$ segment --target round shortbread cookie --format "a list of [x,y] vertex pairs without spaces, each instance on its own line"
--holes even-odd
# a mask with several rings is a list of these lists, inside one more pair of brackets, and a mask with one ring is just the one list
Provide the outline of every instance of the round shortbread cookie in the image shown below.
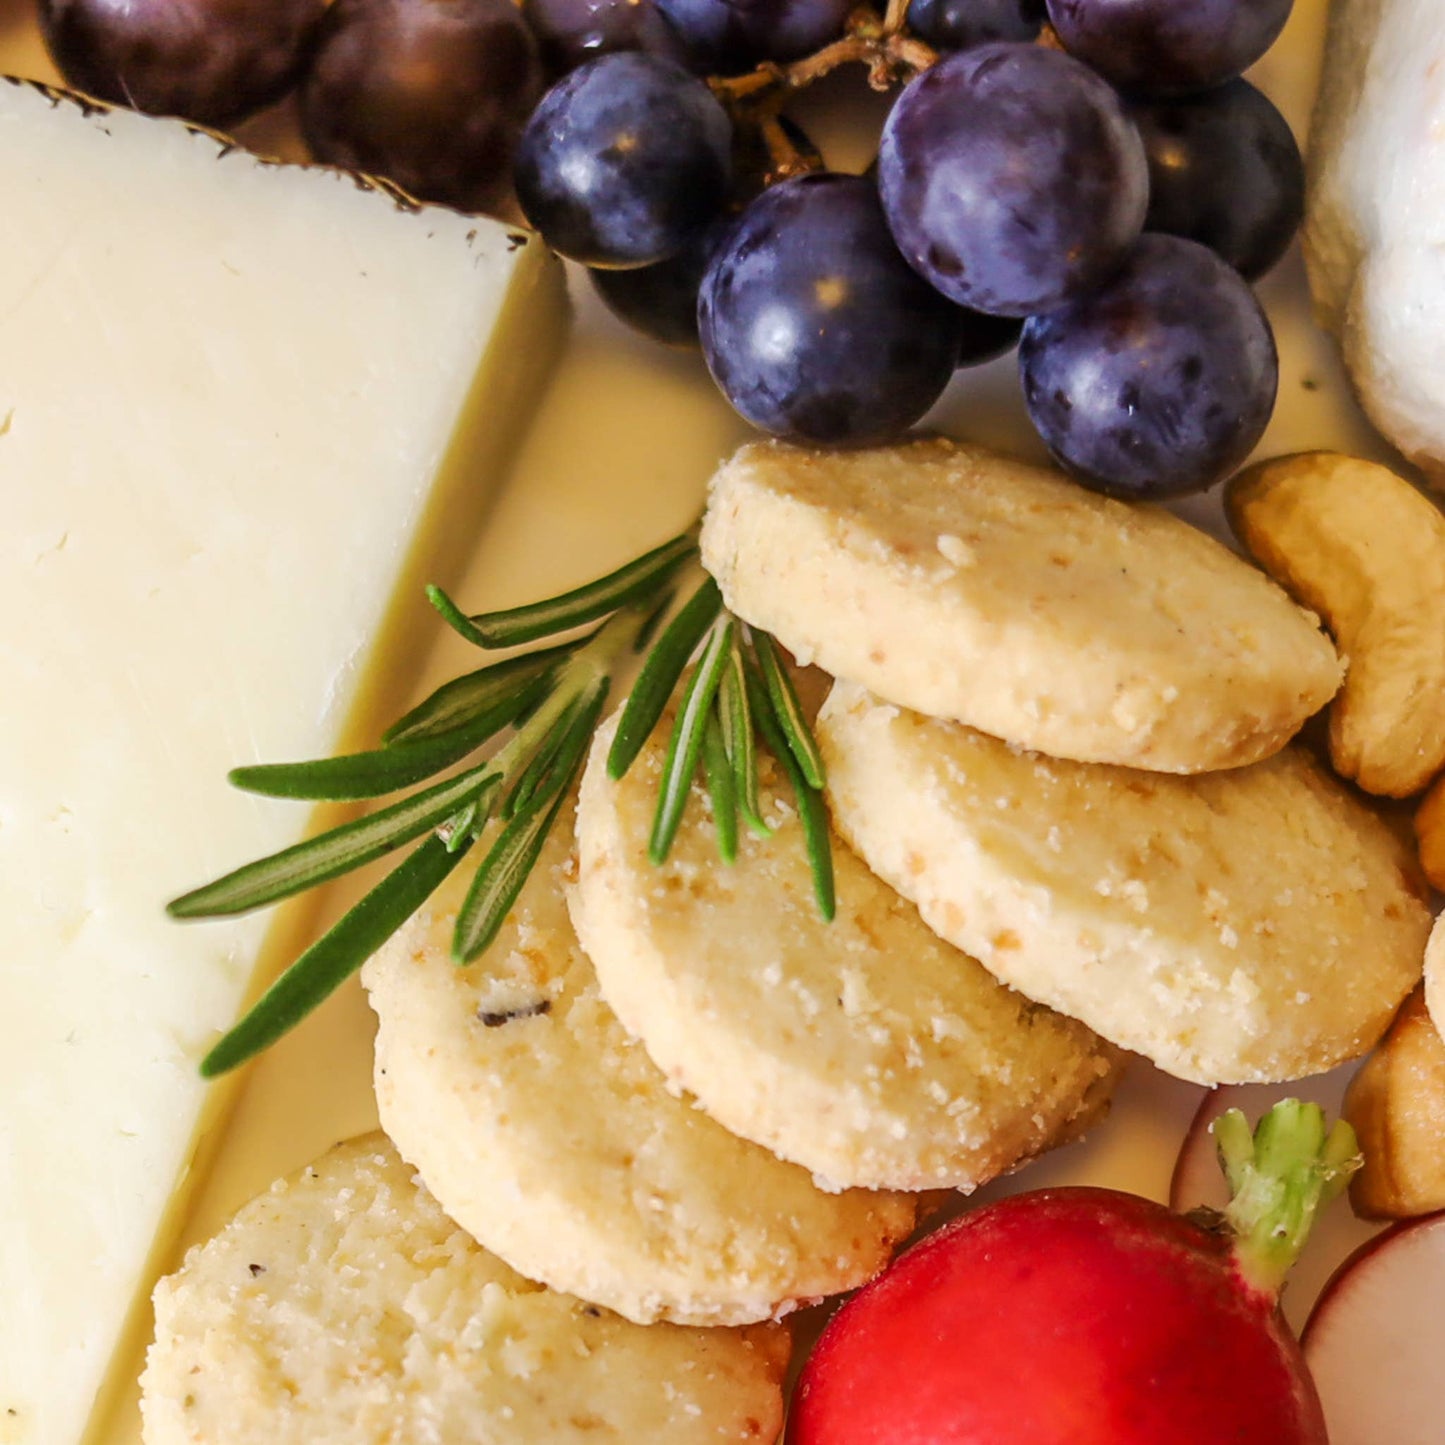
[[978,963],[935,938],[909,906],[841,845],[836,846],[837,917],[829,924],[818,913],[799,821],[776,763],[764,758],[761,795],[772,838],[742,837],[734,866],[719,863],[706,792],[696,783],[671,854],[660,868],[648,860],[649,831],[665,755],[668,718],[620,783],[609,778],[604,762],[616,720],[600,728],[584,777],[578,811],[579,879],[571,895],[573,917],[608,1001],[675,1085],[687,1089],[726,1127],[804,1165],[831,1184],[914,1189],[972,1188],[1076,1131],[1103,1107],[1117,1072],[1118,1056],[1087,1030],[1002,988]]
[[343,1144],[246,1205],[214,1239],[190,1251],[180,1269],[155,1291],[156,1333],[141,1382],[145,1445],[500,1445],[628,1445],[653,1440],[688,1445],[775,1441],[782,1419],[782,1379],[790,1347],[779,1325],[711,1331],[664,1325],[644,1328],[519,1277],[448,1219],[380,1134]]
[[1419,975],[1430,920],[1411,855],[1389,827],[1299,748],[1246,769],[1188,778],[1052,760],[1022,752],[963,725],[920,717],[839,681],[817,720],[836,826],[878,873],[915,902],[930,925],[1027,995],[1069,1014],[1177,1076],[1204,1083],[1287,1080],[1322,1071],[1364,1052],[1377,1040]]
[[562,892],[576,872],[569,807],[494,944],[477,963],[459,970],[448,954],[455,916],[469,881],[463,872],[362,971],[379,1022],[375,1082],[382,1126],[450,1216],[520,1272],[644,1323],[663,1318],[689,1324],[741,1324],[773,1317],[801,1304],[855,1287],[878,1271],[915,1222],[915,1200],[903,1195],[820,1191],[806,1170],[732,1134],[676,1092],[600,997],[594,970],[576,939]]
[[927,715],[954,719],[1053,756],[1188,774],[1243,765],[1273,754],[1339,689],[1343,667],[1316,620],[1266,577],[1212,538],[1163,510],[1107,499],[1051,472],[978,448],[930,439],[892,448],[823,453],[766,441],[745,445],[712,479],[701,552],[731,611],[774,635],[799,658]]

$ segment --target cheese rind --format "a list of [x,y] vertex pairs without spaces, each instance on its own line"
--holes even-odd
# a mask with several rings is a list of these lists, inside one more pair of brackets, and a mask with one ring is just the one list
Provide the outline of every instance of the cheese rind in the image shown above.
[[232,792],[224,777],[234,764],[322,754],[356,736],[361,714],[402,680],[366,662],[424,611],[417,584],[449,577],[477,523],[561,330],[561,272],[536,241],[494,222],[401,205],[390,193],[338,173],[272,166],[176,123],[93,109],[30,85],[0,84],[0,444],[0,674],[9,682],[0,728],[0,1435],[5,1445],[71,1445],[82,1431],[131,1301],[143,1291],[158,1227],[214,1100],[195,1074],[197,1060],[246,995],[268,929],[266,916],[184,928],[164,918],[164,900],[251,857],[295,842],[307,824],[302,809]]

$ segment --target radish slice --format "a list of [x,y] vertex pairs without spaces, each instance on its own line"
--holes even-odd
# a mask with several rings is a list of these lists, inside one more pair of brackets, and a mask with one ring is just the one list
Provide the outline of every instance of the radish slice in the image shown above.
[[[1229,1108],[1239,1108],[1253,1124],[1280,1099],[1292,1097],[1319,1104],[1331,1119],[1339,1117],[1345,1088],[1359,1065],[1352,1063],[1329,1072],[1289,1083],[1219,1086],[1205,1096],[1189,1128],[1174,1168],[1170,1189],[1170,1207],[1181,1214],[1202,1206],[1222,1210],[1228,1199],[1228,1191],[1209,1126]],[[1379,1233],[1383,1224],[1358,1220],[1344,1198],[1322,1212],[1280,1298],[1284,1314],[1297,1334],[1303,1327],[1316,1300],[1331,1275],[1352,1252]]]
[[1332,1445],[1438,1445],[1445,1432],[1436,1391],[1445,1344],[1445,1216],[1444,1212],[1393,1225],[1355,1251],[1339,1268],[1322,1293],[1303,1337],[1304,1350],[1322,1401]]

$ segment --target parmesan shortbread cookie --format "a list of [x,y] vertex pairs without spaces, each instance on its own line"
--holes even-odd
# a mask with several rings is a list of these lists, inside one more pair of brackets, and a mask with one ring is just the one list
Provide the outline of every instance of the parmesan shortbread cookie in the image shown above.
[[797,656],[924,714],[955,719],[1049,755],[1185,774],[1243,765],[1275,753],[1340,687],[1342,665],[1315,618],[1225,546],[1163,510],[1106,499],[1061,476],[976,447],[931,439],[891,448],[828,454],[765,441],[744,446],[713,478],[702,534],[702,558],[733,612],[774,635]]
[[1114,1078],[1118,1057],[1087,1030],[1002,988],[978,963],[936,939],[909,906],[841,845],[835,847],[838,915],[830,925],[818,913],[800,825],[776,763],[763,764],[761,797],[774,837],[742,837],[734,866],[719,863],[705,790],[695,784],[671,856],[658,868],[648,858],[649,830],[666,749],[669,716],[620,783],[608,778],[605,761],[616,720],[599,729],[582,785],[578,814],[579,880],[571,895],[574,919],[607,999],[666,1074],[726,1127],[806,1166],[829,1184],[915,1189],[972,1188],[1080,1128],[1103,1106]]
[[920,717],[839,681],[817,720],[836,826],[877,872],[915,902],[930,925],[1027,995],[1069,1014],[1177,1076],[1205,1083],[1284,1080],[1319,1072],[1362,1053],[1376,1041],[1419,976],[1430,919],[1410,853],[1389,827],[1299,748],[1240,771],[1185,778],[1051,760],[1022,752],[965,726]]
[[562,888],[576,875],[569,805],[497,939],[479,961],[459,970],[448,954],[456,913],[469,882],[464,869],[365,969],[362,977],[379,1020],[375,1081],[382,1125],[451,1217],[522,1273],[646,1323],[658,1319],[706,1325],[749,1323],[859,1285],[878,1271],[915,1221],[915,1200],[898,1194],[822,1192],[805,1170],[736,1137],[668,1087],[668,1082],[599,996],[596,977],[569,920]]
[[245,1206],[214,1239],[191,1250],[179,1272],[162,1281],[155,1292],[156,1333],[141,1382],[145,1445],[598,1445],[661,1441],[682,1445],[775,1441],[780,1428],[787,1336],[779,1325],[708,1331],[664,1325],[644,1328],[520,1277],[449,1220],[379,1133],[344,1144]]

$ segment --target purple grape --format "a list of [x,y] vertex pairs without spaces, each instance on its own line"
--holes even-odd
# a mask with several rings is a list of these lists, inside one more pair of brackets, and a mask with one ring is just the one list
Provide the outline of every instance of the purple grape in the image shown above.
[[903,254],[926,280],[961,306],[993,314],[1023,316],[1050,310],[1095,288],[1117,268],[1140,233],[1147,205],[1148,173],[1142,143],[1113,90],[1077,60],[1040,46],[999,42],[952,54],[914,80],[902,93],[883,130],[878,177],[889,224]]
[[1031,41],[1039,35],[1044,14],[1044,0],[912,0],[907,19],[909,29],[928,44],[944,50],[958,50],[994,41]]
[[[594,287],[611,311],[634,329],[666,345],[694,348],[698,347],[698,300],[702,280],[710,261],[731,230],[738,212],[768,187],[774,162],[763,133],[755,126],[740,127],[734,138],[734,186],[729,210],[691,238],[678,254],[652,266],[628,269],[596,269],[589,271]],[[809,136],[788,116],[780,116],[779,122],[794,148],[818,170],[823,166],[822,158]]]
[[950,379],[959,350],[958,313],[909,270],[893,244],[873,186],[865,178],[822,173],[787,181],[765,192],[746,209],[705,275],[699,308],[700,336],[708,367],[727,398],[744,417],[765,431],[800,441],[828,445],[861,445],[894,439],[931,407]]
[[1121,272],[1095,295],[1025,324],[1019,364],[1030,417],[1054,456],[1087,485],[1115,495],[1144,499],[1176,496],[1208,488],[1242,463],[1262,435],[1271,415],[1278,383],[1277,356],[1270,325],[1246,282],[1211,250],[1186,239],[1151,234],[1143,237]]
[[731,121],[706,84],[670,61],[636,52],[617,52],[589,62],[569,74],[545,95],[524,130],[515,160],[515,186],[524,213],[552,247],[565,256],[593,267],[649,266],[679,252],[691,237],[722,212],[730,182]]
[[1205,91],[1239,75],[1265,53],[1283,29],[1294,0],[1047,0],[1048,17],[1067,51],[1081,59],[1121,89],[1140,96],[1170,96]]
[[514,143],[541,90],[542,72],[536,43],[511,0],[334,0],[320,28],[315,55],[300,90],[301,126],[316,159],[387,177],[418,198],[474,211],[505,192]]
[[684,41],[698,70],[711,74],[732,74],[750,69],[763,60],[786,62],[809,54],[841,35],[857,0],[653,0]]
[[714,256],[730,232],[734,219],[724,215],[694,235],[678,254],[653,266],[623,270],[592,270],[590,274],[594,287],[610,310],[633,329],[665,345],[696,348],[698,344],[698,302],[702,280]]
[[642,50],[683,64],[688,60],[685,46],[651,0],[522,0],[521,13],[542,46],[543,57],[550,70],[559,75],[603,54],[626,50]]
[[1284,117],[1263,94],[1241,78],[1198,97],[1171,101],[1140,102],[1131,108],[1149,159],[1151,190],[1146,229],[1183,236],[1209,246],[1250,280],[1264,273],[1280,259],[1303,218],[1305,175],[1300,150]]
[[174,115],[205,125],[227,127],[285,96],[297,83],[313,33],[325,10],[324,0],[194,0],[183,5],[164,0],[40,0],[40,23],[48,50],[67,83],[94,97],[154,114]]

